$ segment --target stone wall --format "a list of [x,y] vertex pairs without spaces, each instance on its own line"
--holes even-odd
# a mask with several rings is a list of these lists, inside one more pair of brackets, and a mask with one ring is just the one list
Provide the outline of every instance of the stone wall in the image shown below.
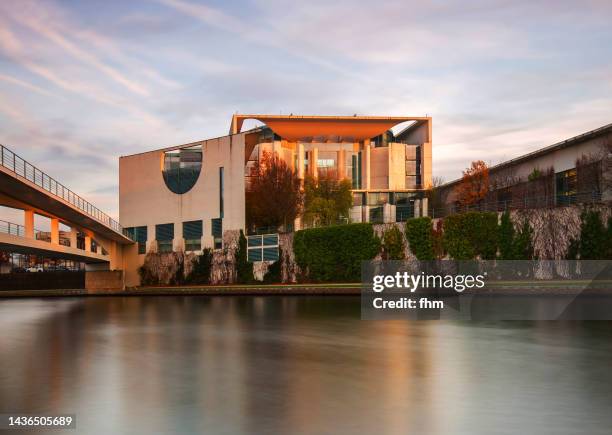
[[85,289],[89,292],[94,292],[101,290],[123,290],[123,271],[117,270],[113,271],[85,271]]
[[233,284],[236,280],[236,256],[239,245],[240,232],[237,230],[224,231],[223,238],[223,249],[213,251],[211,278],[211,284]]

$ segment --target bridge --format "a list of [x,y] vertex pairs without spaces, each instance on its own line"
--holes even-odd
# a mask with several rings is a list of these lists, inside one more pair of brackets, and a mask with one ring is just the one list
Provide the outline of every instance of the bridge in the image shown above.
[[[50,258],[69,259],[85,263],[88,271],[123,270],[123,249],[133,245],[133,241],[124,234],[121,225],[115,220],[47,174],[20,157],[4,146],[0,144],[0,205],[24,211],[24,222],[12,222],[0,221],[0,250],[20,253],[37,254]],[[50,231],[39,231],[34,228],[34,214],[50,218]],[[60,223],[68,227],[70,231],[60,231]]]

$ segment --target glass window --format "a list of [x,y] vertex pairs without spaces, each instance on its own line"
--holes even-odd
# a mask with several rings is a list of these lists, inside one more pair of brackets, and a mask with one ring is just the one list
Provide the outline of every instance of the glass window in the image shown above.
[[224,168],[220,166],[219,171],[219,201],[220,215],[219,215],[222,219],[224,216]]
[[376,193],[368,193],[367,196],[368,205],[371,206],[383,205],[389,202],[389,194],[385,192],[378,192]]
[[174,223],[169,223],[167,224],[160,224],[156,225],[156,239],[159,253],[170,252],[174,251],[172,246],[174,235]]
[[197,251],[201,250],[201,240],[203,232],[203,224],[202,220],[198,220],[194,221],[183,222],[183,236],[185,243],[185,251]]
[[163,178],[168,188],[173,192],[179,194],[187,193],[195,184],[201,171],[202,161],[202,149],[200,145],[194,147],[177,149],[165,152],[164,155]]
[[557,205],[567,205],[576,202],[577,186],[576,168],[556,173],[556,193]]

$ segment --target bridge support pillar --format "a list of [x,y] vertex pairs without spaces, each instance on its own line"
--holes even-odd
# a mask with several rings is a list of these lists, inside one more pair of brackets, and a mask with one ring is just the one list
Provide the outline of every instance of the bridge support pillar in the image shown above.
[[71,226],[70,237],[70,246],[74,248],[77,248],[78,231],[76,228],[72,227]]
[[35,237],[34,232],[34,211],[32,210],[24,210],[24,219],[25,237],[34,239],[33,238]]
[[54,244],[58,244],[59,246],[59,220],[55,218],[51,218],[51,227],[50,225],[51,231],[51,243]]

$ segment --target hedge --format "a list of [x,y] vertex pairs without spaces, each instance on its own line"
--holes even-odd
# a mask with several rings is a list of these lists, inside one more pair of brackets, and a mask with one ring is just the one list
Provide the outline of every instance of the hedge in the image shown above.
[[370,223],[358,223],[302,230],[295,233],[293,247],[296,261],[302,271],[307,273],[305,278],[314,282],[353,282],[361,280],[361,261],[373,259],[379,252],[381,245],[380,239],[376,236]]
[[449,216],[444,219],[444,229],[443,242],[446,250],[454,260],[467,260],[472,259],[479,255],[483,259],[494,259],[497,251],[498,223],[497,213],[493,212],[468,212]]
[[410,218],[406,223],[405,232],[411,252],[416,256],[419,261],[435,260],[434,247],[434,241],[432,223],[432,219],[428,217]]
[[383,251],[383,259],[388,260],[404,260],[404,242],[402,234],[398,227],[394,225],[385,231],[383,235],[382,245]]

